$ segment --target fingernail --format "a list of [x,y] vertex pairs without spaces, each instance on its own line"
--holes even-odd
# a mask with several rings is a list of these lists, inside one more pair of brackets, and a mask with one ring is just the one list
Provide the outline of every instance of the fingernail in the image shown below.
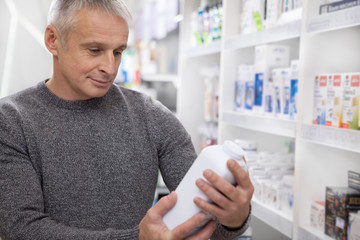
[[196,181],[196,184],[200,187],[204,185],[204,184],[203,180],[199,179]]
[[173,190],[168,196],[170,200],[173,200],[175,197],[175,193]]
[[232,159],[231,159],[228,161],[229,167],[234,167],[235,165],[235,161]]
[[212,172],[210,170],[206,170],[204,173],[204,175],[206,178],[210,178],[212,176]]

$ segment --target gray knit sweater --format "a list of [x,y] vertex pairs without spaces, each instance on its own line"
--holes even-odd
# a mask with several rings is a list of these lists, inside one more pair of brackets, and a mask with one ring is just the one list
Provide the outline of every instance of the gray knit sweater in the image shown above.
[[[0,100],[0,236],[3,240],[16,239],[138,239],[138,224],[152,205],[159,168],[169,189],[174,190],[196,157],[190,137],[173,114],[159,103],[140,93],[113,85],[104,97],[83,101],[68,101],[60,99],[49,91],[43,81],[36,86],[9,97]],[[235,232],[229,231],[218,225],[217,239],[231,239],[243,232],[247,226]]]

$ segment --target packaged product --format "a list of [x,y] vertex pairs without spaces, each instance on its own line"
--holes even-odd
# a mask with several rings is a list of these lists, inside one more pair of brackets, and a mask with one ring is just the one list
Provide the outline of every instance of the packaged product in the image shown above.
[[350,213],[349,218],[348,236],[348,239],[351,240],[359,240],[360,238],[360,212],[356,212],[358,213]]
[[360,191],[351,188],[345,187],[327,187],[326,190],[325,215],[325,233],[329,236],[336,239],[347,240],[347,233],[349,222],[349,214],[352,212],[357,212],[360,208]]
[[344,78],[343,101],[343,105],[342,126],[343,128],[352,129],[359,129],[359,109],[360,87],[360,73],[347,73]]
[[313,201],[311,204],[311,211],[310,222],[311,226],[317,229],[322,232],[324,232],[325,228],[324,229],[325,223],[325,202],[323,201]]
[[326,107],[326,126],[341,127],[342,119],[342,114],[343,82],[343,74],[330,74],[328,78],[327,94]]
[[262,112],[272,113],[272,99],[274,94],[273,91],[272,69],[276,68],[285,67],[289,66],[290,56],[290,49],[288,46],[280,45],[260,45],[255,47],[255,77],[256,75],[255,84],[255,93],[254,110]]
[[294,119],[296,119],[297,113],[297,96],[298,92],[299,72],[299,60],[292,60],[290,65],[291,71],[290,91],[290,95],[289,114],[289,118],[293,120]]
[[249,68],[247,79],[245,83],[245,109],[247,110],[251,110],[253,109],[254,99],[254,68],[255,67],[251,66]]
[[326,117],[326,106],[327,86],[327,82],[328,76],[327,74],[323,74],[321,75],[317,75],[315,78],[314,85],[313,114],[313,121],[312,119],[313,124],[324,125],[325,125]]
[[237,74],[235,84],[234,103],[234,111],[241,111],[245,109],[245,86],[249,73],[249,66],[247,65],[241,65],[237,66]]
[[290,100],[291,74],[291,69],[289,68],[282,68],[275,71],[273,76],[275,97],[274,96],[275,108],[274,107],[276,116],[281,117],[288,117],[289,115]]
[[281,6],[281,1],[275,0],[267,0],[266,3],[266,11],[264,24],[265,28],[269,28],[275,25],[276,25],[277,22],[280,15],[282,11]]

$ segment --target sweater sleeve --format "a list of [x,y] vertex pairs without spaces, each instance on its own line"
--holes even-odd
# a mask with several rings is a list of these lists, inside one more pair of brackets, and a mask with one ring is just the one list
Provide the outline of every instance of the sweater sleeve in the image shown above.
[[[14,110],[0,105],[0,236],[3,240],[14,239],[20,239],[24,240],[31,239],[50,239],[55,240],[70,239],[74,240],[81,239],[138,239],[138,226],[133,229],[123,230],[108,229],[103,231],[95,231],[88,229],[80,229],[75,227],[71,227],[55,221],[46,213],[41,184],[42,179],[35,166],[28,152],[27,141],[22,131],[21,122]],[[5,112],[4,108],[8,108]]]
[[[167,186],[171,191],[175,190],[177,186],[188,170],[197,156],[189,135],[180,122],[172,113],[159,103],[155,101],[153,104],[150,98],[149,100],[151,103],[147,108],[149,112],[149,126],[151,130],[151,134],[158,150],[160,168],[162,176]],[[234,230],[227,229],[219,223],[217,223],[217,227],[211,238],[215,240],[225,240],[236,239],[245,232],[249,225],[250,221],[250,213],[247,219],[241,228]]]

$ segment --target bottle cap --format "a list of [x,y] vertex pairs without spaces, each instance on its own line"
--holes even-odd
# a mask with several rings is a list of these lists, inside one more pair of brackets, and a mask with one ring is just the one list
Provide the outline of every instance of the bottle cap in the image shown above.
[[223,150],[229,155],[236,160],[242,160],[243,157],[245,153],[244,152],[242,148],[237,144],[231,141],[228,141],[228,140],[224,142],[223,146]]

